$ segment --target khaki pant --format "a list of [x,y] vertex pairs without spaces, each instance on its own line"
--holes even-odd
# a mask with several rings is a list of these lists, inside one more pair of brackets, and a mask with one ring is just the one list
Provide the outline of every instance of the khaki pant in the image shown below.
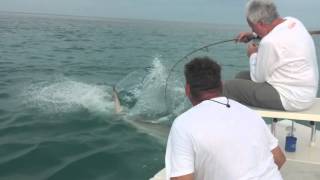
[[252,81],[250,77],[250,73],[247,71],[243,71],[236,75],[235,79],[226,81],[223,84],[223,95],[231,99],[233,99],[243,104],[251,106],[264,108],[280,110],[284,110],[281,101],[279,93],[271,85],[266,82],[262,83],[257,83]]

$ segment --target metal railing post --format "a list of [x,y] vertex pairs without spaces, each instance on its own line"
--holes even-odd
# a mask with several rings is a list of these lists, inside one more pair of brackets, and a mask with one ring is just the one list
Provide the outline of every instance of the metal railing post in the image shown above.
[[310,146],[314,146],[315,145],[316,137],[316,122],[312,121],[310,121],[311,129],[311,135],[310,142]]
[[278,119],[277,118],[273,118],[272,121],[271,127],[271,131],[274,136],[276,136],[276,124],[278,121]]

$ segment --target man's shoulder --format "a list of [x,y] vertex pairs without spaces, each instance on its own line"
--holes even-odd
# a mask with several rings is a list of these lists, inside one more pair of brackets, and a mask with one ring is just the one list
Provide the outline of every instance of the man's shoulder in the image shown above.
[[291,21],[301,22],[298,18],[290,16],[288,16],[283,19]]
[[187,121],[187,120],[192,118],[190,117],[193,117],[195,113],[197,113],[197,111],[195,109],[195,107],[191,107],[191,108],[181,114],[175,118],[174,122],[183,121]]
[[[225,117],[232,116],[235,114],[244,115],[253,117],[258,118],[262,118],[257,113],[249,107],[229,98],[228,102],[231,106],[229,110],[229,107],[222,106],[219,104],[215,104],[213,105],[217,105],[217,107],[212,107],[213,104],[208,103],[205,102],[191,108],[185,112],[179,115],[175,120],[175,122],[184,123],[191,123],[195,120],[199,120],[199,117],[203,118],[214,115],[213,117],[217,118],[218,117]],[[228,111],[223,111],[226,107]],[[218,108],[222,108],[223,109],[218,109]]]
[[194,121],[198,119],[200,116],[204,114],[204,108],[206,107],[205,103],[201,103],[197,105],[192,107],[175,118],[174,123],[174,125],[179,126],[188,126],[193,123],[195,123]]
[[235,108],[237,109],[237,113],[243,115],[247,116],[245,117],[249,117],[261,119],[263,118],[254,110],[248,106],[245,105],[233,100],[230,100],[230,104]]

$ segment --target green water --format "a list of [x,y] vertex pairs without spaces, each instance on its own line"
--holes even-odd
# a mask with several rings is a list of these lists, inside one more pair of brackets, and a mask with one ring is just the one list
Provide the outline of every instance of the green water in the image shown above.
[[[182,63],[178,65],[169,81],[168,93],[169,103],[163,97],[165,82],[169,68],[179,59],[195,48],[217,41],[233,38],[237,32],[246,28],[224,25],[138,21],[111,19],[92,19],[64,17],[6,14],[1,14],[0,19],[0,162],[0,179],[6,180],[69,179],[85,180],[100,179],[120,180],[125,179],[148,179],[164,166],[165,141],[170,124],[174,117],[190,106],[183,93]],[[247,69],[247,59],[245,55],[245,46],[240,44],[228,43],[211,48],[208,52],[202,52],[195,55],[210,55],[222,65],[225,79],[233,77],[236,72]],[[112,97],[112,86],[116,86],[125,109],[123,114],[115,114]]]

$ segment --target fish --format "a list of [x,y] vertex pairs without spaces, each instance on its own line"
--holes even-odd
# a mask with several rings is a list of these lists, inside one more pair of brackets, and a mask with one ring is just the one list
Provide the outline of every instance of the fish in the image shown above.
[[170,130],[170,127],[164,124],[158,123],[165,121],[169,118],[166,116],[162,117],[158,119],[145,119],[143,115],[133,115],[135,116],[130,115],[124,111],[124,109],[121,105],[119,98],[118,93],[115,87],[113,85],[113,90],[112,94],[114,103],[115,113],[122,116],[121,120],[122,119],[129,124],[137,129],[139,132],[147,134],[159,140],[160,143],[165,144],[168,135]]

